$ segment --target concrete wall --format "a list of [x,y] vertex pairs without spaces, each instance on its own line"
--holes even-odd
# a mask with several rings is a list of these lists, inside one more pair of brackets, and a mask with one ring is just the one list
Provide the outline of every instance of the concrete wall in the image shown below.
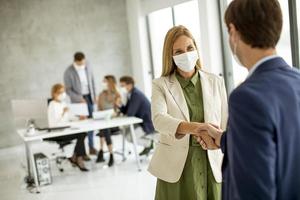
[[11,99],[36,98],[47,98],[50,94],[50,89],[53,84],[57,82],[62,82],[63,73],[66,67],[71,64],[74,52],[79,50],[84,52],[92,65],[98,86],[98,92],[101,88],[100,82],[105,74],[114,74],[118,77],[125,74],[132,75],[129,39],[127,21],[125,0],[23,0],[0,0],[0,147],[12,146],[20,143],[20,140],[14,131],[10,102]]

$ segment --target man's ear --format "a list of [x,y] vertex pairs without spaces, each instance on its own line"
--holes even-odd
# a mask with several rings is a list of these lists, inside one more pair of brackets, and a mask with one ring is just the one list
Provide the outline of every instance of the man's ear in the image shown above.
[[232,36],[233,36],[234,33],[235,35],[236,30],[235,26],[233,25],[235,24],[230,23],[228,29],[229,35]]
[[240,36],[238,31],[233,23],[230,23],[229,26],[229,34],[232,38],[234,41],[238,41]]

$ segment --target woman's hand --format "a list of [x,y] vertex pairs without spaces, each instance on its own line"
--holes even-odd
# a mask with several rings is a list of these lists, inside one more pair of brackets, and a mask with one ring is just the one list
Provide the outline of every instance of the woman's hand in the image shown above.
[[63,110],[62,116],[64,116],[68,111],[69,113],[69,108],[67,107],[66,106]]
[[177,138],[181,138],[185,136],[184,135],[188,134],[198,136],[201,132],[206,130],[206,125],[205,123],[191,122],[181,122],[178,127],[177,130],[176,136]]

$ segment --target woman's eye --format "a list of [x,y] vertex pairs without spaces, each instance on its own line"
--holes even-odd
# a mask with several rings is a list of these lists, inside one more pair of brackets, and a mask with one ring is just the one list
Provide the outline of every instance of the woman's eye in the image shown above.
[[188,51],[193,51],[194,49],[194,47],[188,47]]

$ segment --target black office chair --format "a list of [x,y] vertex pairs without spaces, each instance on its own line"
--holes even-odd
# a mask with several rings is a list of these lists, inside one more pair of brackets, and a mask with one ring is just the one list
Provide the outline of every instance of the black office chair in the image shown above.
[[[45,140],[51,143],[52,142],[56,143],[58,145],[59,151],[58,153],[52,153],[52,157],[53,156],[55,157],[56,165],[60,172],[63,172],[64,170],[62,163],[68,159],[65,155],[65,150],[64,148],[69,145],[73,144],[72,141],[73,140],[62,140],[58,138],[50,138]],[[48,101],[48,105],[54,99],[50,98],[46,101]]]

